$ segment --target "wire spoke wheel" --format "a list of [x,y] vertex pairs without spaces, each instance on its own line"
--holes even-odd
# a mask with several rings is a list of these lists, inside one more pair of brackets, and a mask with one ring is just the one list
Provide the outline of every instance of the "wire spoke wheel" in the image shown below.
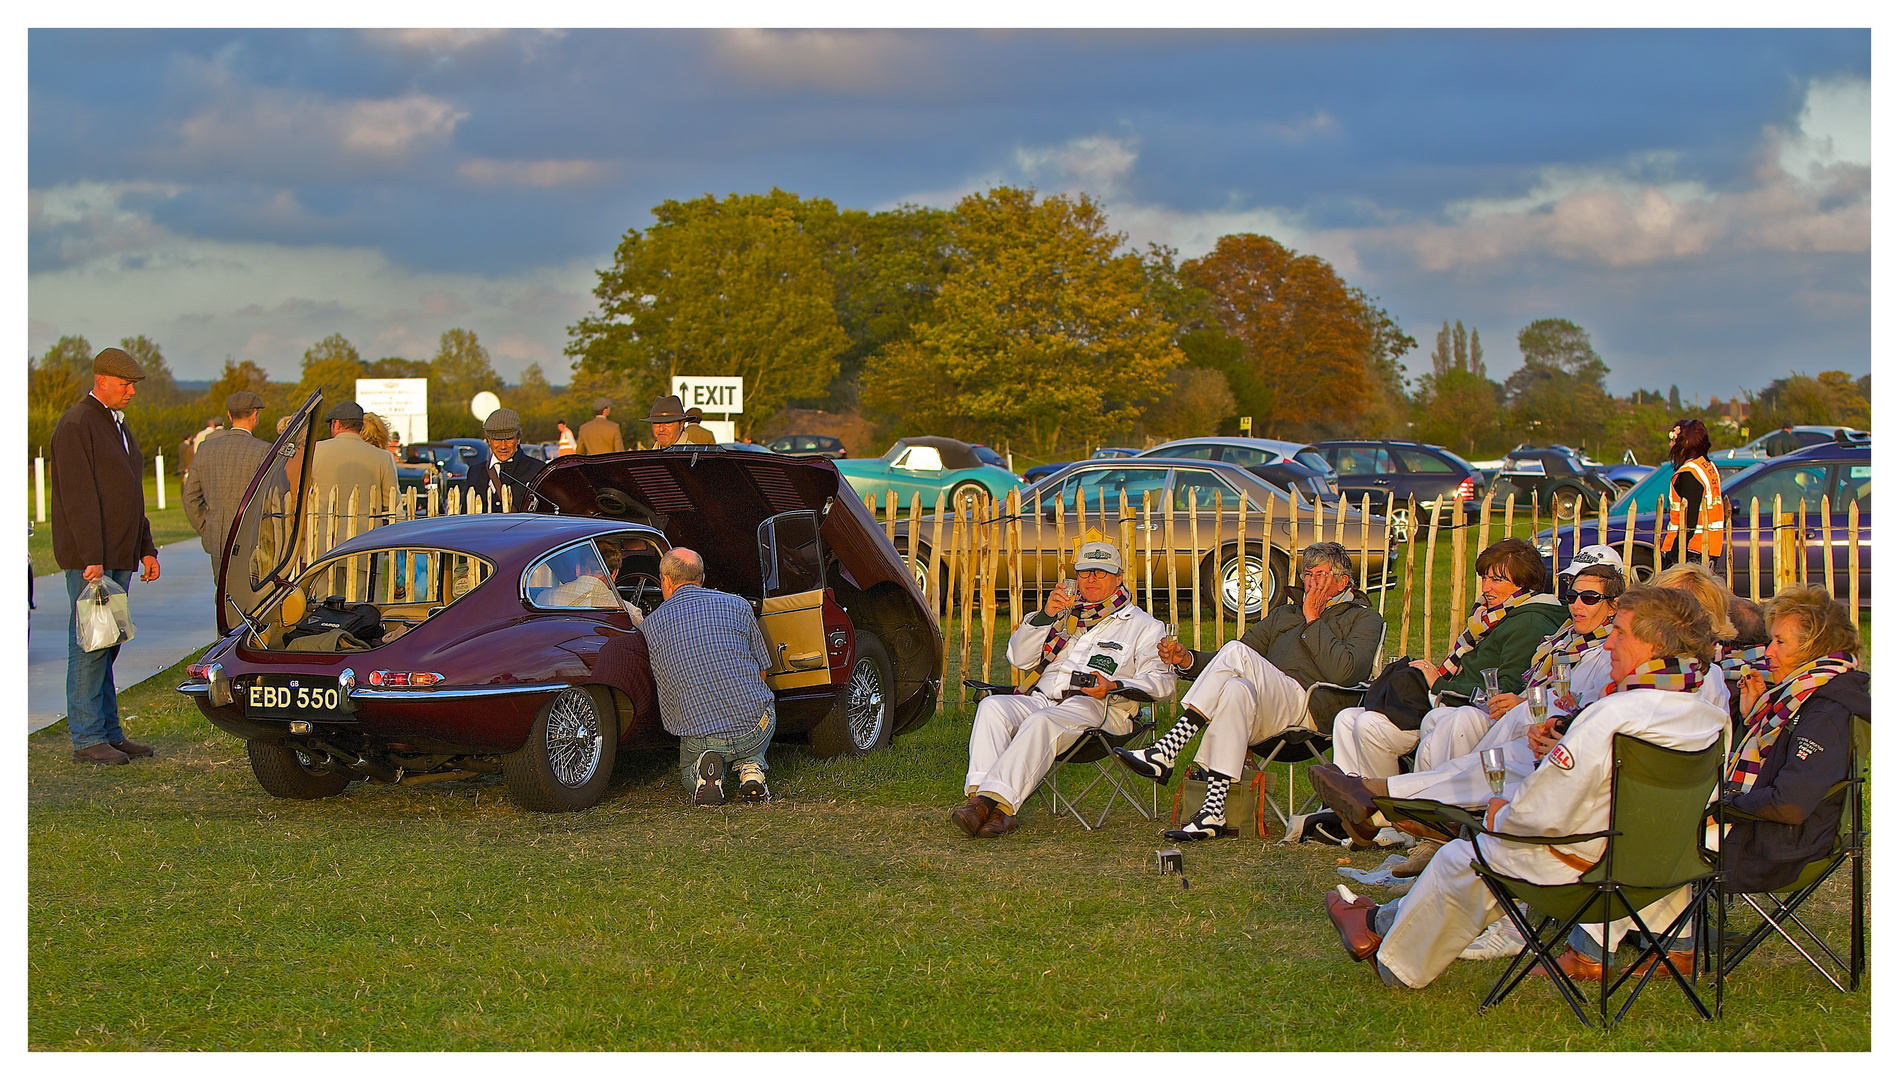
[[859,658],[853,668],[848,687],[847,720],[850,737],[854,747],[860,751],[867,751],[875,746],[884,717],[885,705],[885,692],[876,664],[869,656]]
[[604,738],[591,696],[586,691],[575,688],[563,692],[550,711],[545,728],[547,759],[550,771],[557,782],[568,788],[582,788],[594,777],[600,765]]

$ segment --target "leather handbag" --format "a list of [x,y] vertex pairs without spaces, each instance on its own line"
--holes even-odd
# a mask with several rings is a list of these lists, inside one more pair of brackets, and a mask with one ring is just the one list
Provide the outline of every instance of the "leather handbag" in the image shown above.
[[1387,666],[1370,684],[1363,701],[1363,708],[1383,714],[1399,730],[1416,731],[1420,729],[1424,714],[1432,708],[1428,685],[1422,673],[1410,666],[1413,659],[1406,655]]

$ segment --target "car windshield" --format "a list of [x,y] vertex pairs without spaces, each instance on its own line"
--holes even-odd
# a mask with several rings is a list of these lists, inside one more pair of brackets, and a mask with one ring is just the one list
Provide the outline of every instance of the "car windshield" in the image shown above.
[[1006,460],[987,446],[976,445],[971,448],[981,462],[1000,468],[1007,469]]

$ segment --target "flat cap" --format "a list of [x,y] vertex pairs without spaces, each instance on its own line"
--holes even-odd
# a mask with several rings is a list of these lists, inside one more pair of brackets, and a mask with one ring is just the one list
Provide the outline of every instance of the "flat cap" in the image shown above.
[[227,413],[234,416],[243,414],[254,410],[261,409],[263,402],[259,396],[249,391],[238,391],[225,398],[225,408]]
[[108,347],[97,354],[93,362],[93,371],[95,375],[107,375],[130,381],[138,381],[145,378],[146,374],[133,357],[121,349],[114,347]]
[[324,421],[361,421],[365,414],[361,406],[353,401],[344,401],[335,406],[323,417]]
[[593,410],[596,415],[612,407],[612,401],[605,397],[598,397],[593,401],[592,406]]
[[483,422],[484,434],[490,438],[503,438],[518,437],[521,430],[521,424],[517,413],[513,409],[499,408],[490,413]]

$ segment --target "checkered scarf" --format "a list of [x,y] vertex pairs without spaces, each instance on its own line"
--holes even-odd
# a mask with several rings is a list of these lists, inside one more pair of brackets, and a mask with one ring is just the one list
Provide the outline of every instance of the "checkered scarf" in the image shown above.
[[1797,669],[1762,694],[1748,717],[1746,733],[1735,752],[1727,781],[1741,792],[1749,791],[1759,774],[1763,761],[1786,725],[1797,713],[1807,698],[1834,677],[1856,669],[1857,664],[1849,653],[1835,653],[1820,657]]
[[1610,689],[1611,693],[1643,688],[1690,693],[1695,692],[1705,679],[1702,663],[1693,656],[1675,656],[1671,657],[1658,657],[1642,664]]
[[1452,676],[1459,670],[1461,657],[1475,648],[1486,633],[1505,618],[1514,609],[1535,596],[1529,590],[1519,590],[1493,608],[1485,607],[1482,599],[1475,605],[1463,631],[1456,640],[1451,651],[1439,667],[1439,678]]
[[1540,643],[1523,678],[1525,687],[1553,684],[1558,666],[1565,664],[1573,666],[1585,651],[1606,639],[1612,624],[1607,621],[1588,633],[1578,633],[1572,622]]
[[1715,664],[1722,669],[1725,680],[1734,681],[1740,679],[1750,668],[1766,674],[1768,670],[1766,655],[1767,646],[1763,644],[1737,649],[1727,648],[1717,643],[1715,651]]
[[1125,582],[1105,599],[1097,603],[1089,603],[1078,599],[1063,616],[1050,626],[1042,650],[1043,664],[1052,663],[1073,637],[1085,632],[1133,601]]
[[1354,597],[1355,589],[1348,585],[1344,590],[1330,598],[1322,609],[1321,614],[1333,607],[1342,603],[1350,602]]

